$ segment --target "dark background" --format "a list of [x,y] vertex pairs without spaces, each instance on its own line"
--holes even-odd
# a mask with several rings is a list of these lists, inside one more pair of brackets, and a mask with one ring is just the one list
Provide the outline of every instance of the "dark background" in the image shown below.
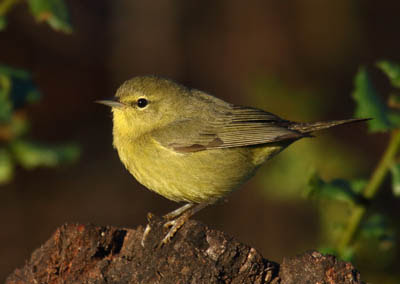
[[[30,71],[43,96],[42,100],[28,110],[32,125],[31,136],[37,140],[55,143],[69,141],[80,143],[83,155],[76,164],[55,169],[19,170],[11,183],[0,188],[0,223],[4,229],[0,234],[0,279],[5,278],[14,269],[22,266],[33,250],[45,242],[58,226],[66,222],[72,222],[131,227],[145,224],[147,211],[161,215],[179,206],[146,190],[132,178],[122,165],[112,147],[111,116],[108,108],[94,104],[94,100],[111,97],[122,82],[136,75],[154,74],[171,78],[188,86],[203,90],[233,103],[258,106],[291,120],[306,121],[349,118],[353,116],[354,106],[351,96],[354,75],[362,64],[370,69],[379,90],[385,92],[388,88],[388,82],[381,73],[372,68],[377,59],[400,61],[399,15],[400,5],[399,1],[324,1],[314,0],[274,1],[257,0],[249,1],[75,1],[67,1],[74,32],[69,35],[54,31],[45,24],[36,24],[26,5],[19,5],[10,13],[8,29],[0,34],[0,62]],[[282,256],[290,256],[319,246],[319,218],[315,203],[301,197],[309,171],[316,169],[324,178],[369,176],[388,140],[385,135],[368,135],[364,125],[352,125],[321,133],[318,138],[299,141],[259,171],[258,175],[229,198],[229,202],[210,207],[194,217],[213,227],[225,231],[236,238],[257,248],[267,258],[281,263]],[[388,214],[396,214],[397,201],[390,201],[386,207]],[[368,269],[360,267],[362,275],[368,275]]]

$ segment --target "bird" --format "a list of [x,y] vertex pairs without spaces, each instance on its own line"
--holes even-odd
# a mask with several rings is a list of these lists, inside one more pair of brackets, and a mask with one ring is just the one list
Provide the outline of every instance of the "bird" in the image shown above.
[[[167,244],[188,219],[204,208],[227,196],[252,177],[260,166],[296,141],[306,137],[312,137],[314,132],[340,125],[368,120],[363,118],[312,122],[294,122],[257,108],[231,104],[200,90],[188,88],[172,80],[156,76],[138,76],[123,83],[118,89],[113,99],[96,101],[111,107],[113,118],[113,143],[123,164],[136,180],[150,190],[172,201],[186,203],[182,206],[164,216],[164,227],[169,229],[165,236],[160,242],[160,246]],[[149,224],[145,230],[142,241],[143,247],[146,238],[151,229]]]

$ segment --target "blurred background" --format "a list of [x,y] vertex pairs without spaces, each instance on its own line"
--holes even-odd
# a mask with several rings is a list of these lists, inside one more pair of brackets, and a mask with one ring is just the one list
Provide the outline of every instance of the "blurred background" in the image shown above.
[[[30,171],[17,166],[13,179],[0,187],[0,281],[25,262],[33,251],[46,241],[57,228],[66,222],[89,223],[133,228],[146,224],[146,212],[161,215],[179,206],[151,192],[136,182],[124,168],[112,146],[112,124],[110,110],[92,101],[111,97],[122,82],[138,75],[153,74],[170,78],[191,87],[206,91],[232,103],[257,106],[290,120],[301,121],[353,118],[355,105],[351,97],[354,77],[361,64],[367,66],[379,91],[388,92],[389,86],[387,79],[372,67],[376,60],[387,59],[400,62],[399,15],[400,1],[320,1],[316,0],[268,1],[263,0],[241,1],[142,1],[114,0],[78,1],[66,0],[72,29],[71,33],[56,31],[44,23],[37,23],[24,1],[8,12],[6,29],[0,32],[0,63],[30,72],[33,81],[42,96],[40,101],[23,109],[31,124],[29,138],[48,143],[76,143],[82,153],[75,163],[53,168],[38,168]],[[320,202],[304,198],[309,177],[317,171],[324,179],[369,177],[387,143],[388,136],[384,134],[368,135],[365,124],[345,126],[320,133],[317,138],[299,140],[257,172],[256,177],[230,196],[227,203],[222,202],[199,213],[194,217],[213,228],[224,231],[259,250],[265,258],[278,262],[285,256],[293,256],[306,250],[320,247],[329,231],[323,231]],[[396,249],[392,247],[390,263],[367,258],[359,260],[357,264],[363,278],[371,282],[384,279],[395,284],[395,266],[400,264]],[[378,197],[379,206],[397,227],[399,201],[392,197],[389,182]]]

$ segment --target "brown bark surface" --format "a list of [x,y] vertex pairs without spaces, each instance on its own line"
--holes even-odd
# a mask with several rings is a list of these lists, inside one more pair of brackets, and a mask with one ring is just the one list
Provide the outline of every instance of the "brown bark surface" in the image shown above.
[[263,258],[255,249],[239,242],[222,232],[210,229],[198,222],[191,220],[181,228],[171,242],[161,248],[156,247],[166,232],[158,218],[152,220],[152,227],[144,248],[140,245],[144,228],[130,229],[89,225],[66,224],[59,228],[47,242],[33,253],[30,259],[23,268],[15,270],[7,279],[6,284],[39,283],[227,283],[328,283],[361,283],[359,274],[350,263],[341,262],[332,256],[324,256],[317,252],[309,252],[295,258],[287,259],[280,265]]

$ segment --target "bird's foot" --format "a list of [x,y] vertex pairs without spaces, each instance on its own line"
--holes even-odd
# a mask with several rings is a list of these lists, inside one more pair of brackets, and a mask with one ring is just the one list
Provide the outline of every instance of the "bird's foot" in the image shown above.
[[169,228],[169,230],[168,232],[159,244],[158,247],[161,247],[166,244],[169,243],[172,238],[179,229],[183,226],[186,221],[190,218],[191,214],[183,214],[176,219],[170,220],[164,223],[164,228]]
[[158,247],[161,247],[169,242],[175,234],[185,223],[189,218],[202,209],[208,205],[207,203],[203,203],[197,204],[189,203],[164,216],[164,218],[169,221],[164,223],[164,228],[169,228],[168,232],[161,242],[159,243]]
[[[205,203],[197,204],[189,203],[163,216],[166,221],[163,225],[164,228],[169,228],[169,231],[157,246],[157,247],[161,247],[166,244],[170,242],[170,241],[176,233],[185,223],[189,218],[209,204]],[[151,212],[147,214],[148,223],[144,231],[141,242],[142,247],[145,247],[145,242],[151,230],[151,226],[154,221],[154,216]]]

